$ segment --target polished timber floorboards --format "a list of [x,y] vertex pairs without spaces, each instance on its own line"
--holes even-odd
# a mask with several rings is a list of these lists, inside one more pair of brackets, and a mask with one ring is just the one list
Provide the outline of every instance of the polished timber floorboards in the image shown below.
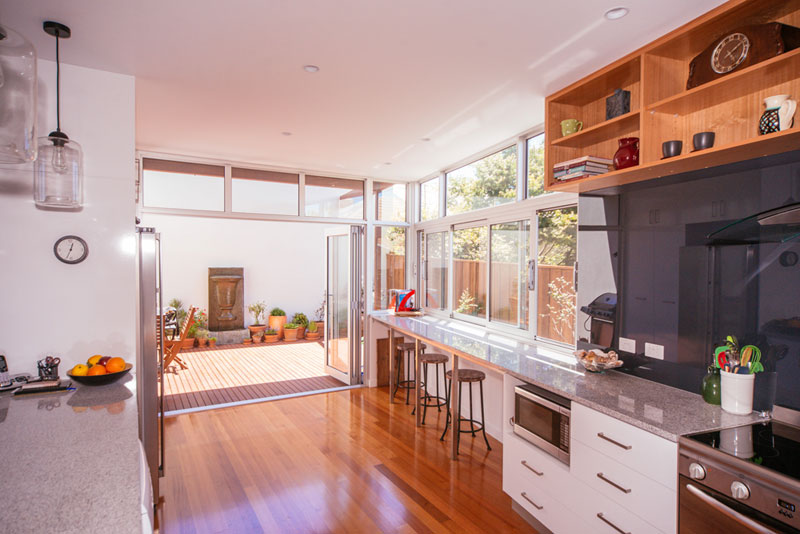
[[389,408],[387,388],[362,388],[175,416],[166,419],[166,477],[162,479],[161,534],[194,533],[472,533],[536,533],[511,508],[511,500],[501,489],[502,445],[490,438],[493,450],[487,453],[482,439],[463,435],[459,462],[450,462],[450,441],[439,441],[445,415],[429,409],[425,428],[416,429],[410,407],[398,402]]

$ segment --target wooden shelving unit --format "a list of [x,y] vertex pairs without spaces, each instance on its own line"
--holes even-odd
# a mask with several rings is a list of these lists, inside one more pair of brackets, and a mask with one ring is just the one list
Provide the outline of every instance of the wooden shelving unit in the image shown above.
[[[789,94],[800,100],[800,49],[790,51],[689,90],[685,89],[691,60],[714,41],[741,26],[773,21],[800,27],[800,0],[732,0],[650,44],[547,98],[546,111],[545,189],[554,191],[589,192],[759,157],[800,149],[800,111],[793,129],[765,136],[758,136],[758,122],[763,110],[763,98],[775,94]],[[622,137],[640,137],[640,166],[565,182],[555,181],[552,168],[556,163],[584,156],[612,158]],[[631,111],[622,116],[605,121],[605,100],[617,87],[631,91]],[[693,134],[704,131],[714,131],[716,135],[714,148],[691,153]],[[668,140],[682,140],[684,152],[678,157],[662,160],[661,144]],[[568,117],[583,121],[585,129],[569,136],[561,136],[560,122]]]

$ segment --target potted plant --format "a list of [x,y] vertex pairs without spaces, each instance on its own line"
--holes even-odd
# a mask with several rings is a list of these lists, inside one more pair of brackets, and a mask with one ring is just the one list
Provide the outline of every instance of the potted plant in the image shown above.
[[199,347],[203,347],[207,345],[209,335],[209,331],[203,328],[198,328],[195,334],[195,338],[197,339],[197,344]]
[[186,309],[185,309],[181,300],[176,298],[172,298],[168,303],[168,307],[174,308],[176,313],[176,317],[177,329],[170,331],[171,335],[171,339],[176,339],[180,337],[180,332],[183,325],[187,317],[188,313]]
[[268,323],[270,328],[277,331],[280,339],[284,337],[284,326],[286,322],[286,313],[281,309],[275,306],[270,312]]
[[297,338],[299,327],[300,329],[299,325],[292,323],[287,323],[284,327],[284,337],[285,341],[295,341],[299,338]]
[[325,294],[323,294],[323,299],[319,307],[315,310],[314,315],[314,319],[317,324],[318,330],[323,333],[324,327],[325,309],[326,303]]
[[208,345],[210,348],[214,348],[216,346],[217,338],[215,337],[210,337],[208,340]]
[[278,331],[271,328],[268,328],[264,333],[263,341],[266,343],[273,343],[279,341],[279,336]]
[[295,313],[291,322],[299,326],[297,338],[302,339],[304,338],[305,330],[309,323],[307,316],[303,313],[299,312]]
[[266,310],[266,304],[262,301],[261,301],[248,305],[248,311],[253,315],[254,323],[248,327],[250,333],[255,342],[256,337],[260,338],[267,326],[261,322]]
[[319,328],[318,330],[317,322],[312,321],[308,323],[307,331],[305,334],[306,339],[311,340],[315,340],[319,339],[320,335]]

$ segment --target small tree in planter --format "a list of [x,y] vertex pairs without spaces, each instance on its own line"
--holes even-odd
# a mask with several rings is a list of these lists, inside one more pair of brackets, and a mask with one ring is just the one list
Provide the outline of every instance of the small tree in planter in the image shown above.
[[284,337],[285,341],[295,341],[299,338],[297,337],[300,326],[296,324],[292,323],[287,323],[284,327]]
[[192,324],[187,332],[187,336],[184,342],[183,348],[190,348],[194,347],[196,342],[198,342],[197,337],[197,332],[205,330],[207,333],[207,325],[208,323],[206,310],[202,310],[195,313],[194,320]]
[[316,322],[311,321],[307,327],[307,331],[305,335],[306,339],[311,340],[316,340],[320,338],[320,333]]
[[198,328],[196,332],[195,337],[198,343],[197,343],[199,347],[203,347],[207,345],[209,335],[209,331],[203,328]]
[[210,337],[208,340],[208,344],[210,348],[214,348],[216,346],[217,338],[215,337]]
[[296,324],[299,328],[298,333],[298,339],[304,338],[305,329],[308,327],[309,321],[307,317],[304,313],[299,312],[295,313],[292,319],[292,323]]
[[264,333],[263,341],[266,343],[273,343],[279,341],[279,335],[277,331],[269,327]]
[[286,323],[286,313],[281,308],[275,307],[270,311],[269,320],[269,328],[276,330],[278,332],[279,338],[284,338],[284,326]]
[[259,301],[248,306],[248,311],[253,315],[254,323],[248,326],[251,336],[256,343],[255,338],[260,338],[267,326],[261,322],[266,310],[266,305],[263,301]]

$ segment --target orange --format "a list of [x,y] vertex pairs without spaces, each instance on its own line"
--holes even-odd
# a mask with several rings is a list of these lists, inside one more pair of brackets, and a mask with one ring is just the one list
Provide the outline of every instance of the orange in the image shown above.
[[126,364],[123,358],[117,357],[113,357],[105,364],[106,370],[110,373],[114,373],[119,372],[125,369]]
[[83,364],[77,364],[71,369],[70,373],[74,376],[86,376],[89,370],[88,366]]
[[98,364],[99,360],[104,356],[100,355],[94,355],[87,360],[87,364],[91,366]]
[[88,371],[87,375],[89,376],[102,375],[107,374],[107,370],[105,366],[101,365],[98,364],[91,367]]

